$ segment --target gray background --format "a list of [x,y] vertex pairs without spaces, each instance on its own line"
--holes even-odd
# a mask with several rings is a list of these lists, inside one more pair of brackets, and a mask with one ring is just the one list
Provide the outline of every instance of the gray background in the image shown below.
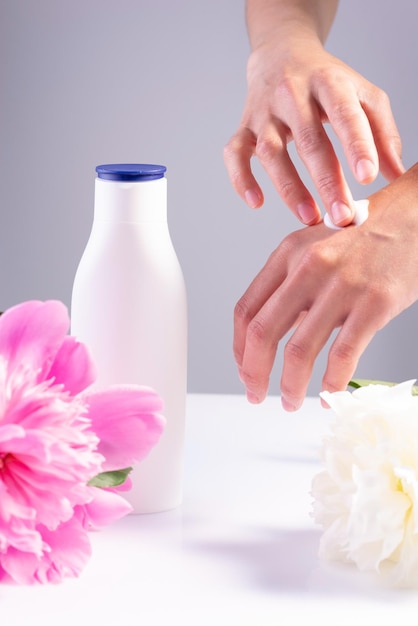
[[[242,392],[231,354],[233,305],[284,235],[300,226],[275,193],[257,163],[255,169],[265,191],[266,204],[259,212],[248,209],[231,189],[223,164],[222,148],[238,124],[246,91],[245,72],[248,49],[243,0],[72,0],[0,0],[0,192],[1,214],[0,243],[0,309],[27,299],[61,298],[69,307],[73,277],[91,227],[96,164],[107,162],[162,162],[168,166],[170,231],[186,278],[189,303],[189,392]],[[416,34],[418,22],[417,0],[341,0],[338,15],[326,47],[389,93],[404,143],[404,161],[408,167],[418,160],[418,94]],[[362,358],[356,375],[396,380],[418,376],[416,353],[416,307],[412,307],[379,333]],[[309,392],[318,394],[326,353],[317,360]],[[281,345],[271,384],[271,394],[279,391]],[[380,180],[366,191],[353,183],[353,195],[359,198],[384,183]]]

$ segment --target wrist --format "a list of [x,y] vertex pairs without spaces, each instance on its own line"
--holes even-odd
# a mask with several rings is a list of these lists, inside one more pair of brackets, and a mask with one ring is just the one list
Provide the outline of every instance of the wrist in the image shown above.
[[280,42],[292,45],[295,39],[314,40],[323,45],[333,22],[337,8],[338,0],[247,0],[246,19],[249,38],[252,51],[273,41]]
[[266,82],[268,82],[269,68],[275,76],[287,67],[306,66],[307,49],[309,52],[309,58],[324,52],[323,45],[315,32],[309,29],[288,27],[283,25],[279,28],[272,29],[262,38],[260,38],[257,46],[252,46],[252,50],[247,63],[247,75],[249,83],[253,77],[261,74]]
[[323,47],[322,40],[314,26],[309,20],[299,20],[295,18],[282,18],[276,22],[272,22],[261,29],[249,31],[249,38],[252,52],[262,49],[275,50],[283,52],[288,52],[296,46],[304,45],[304,47],[313,45]]

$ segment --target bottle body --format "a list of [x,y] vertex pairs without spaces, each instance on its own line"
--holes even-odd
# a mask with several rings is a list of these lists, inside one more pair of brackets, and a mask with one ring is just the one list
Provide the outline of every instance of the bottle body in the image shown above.
[[182,497],[182,470],[187,380],[187,304],[183,274],[169,234],[166,216],[166,178],[142,182],[132,182],[96,179],[94,220],[90,237],[75,276],[71,308],[71,333],[89,346],[97,368],[97,386],[131,383],[152,387],[163,399],[166,426],[160,441],[145,459],[135,467],[131,475],[134,487],[126,495],[136,513],[149,513],[167,510],[179,505]]

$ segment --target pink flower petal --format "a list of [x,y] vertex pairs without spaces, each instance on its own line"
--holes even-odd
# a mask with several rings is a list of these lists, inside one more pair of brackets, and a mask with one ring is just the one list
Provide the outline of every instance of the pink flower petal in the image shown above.
[[[31,431],[27,431],[23,437],[11,438],[7,443],[7,453],[1,473],[1,482],[15,502],[24,506],[30,505],[36,512],[36,520],[51,527],[56,527],[59,522],[71,519],[74,504],[88,501],[90,497],[89,489],[86,484],[94,472],[98,470],[100,466],[94,454],[88,454],[88,458],[91,462],[91,466],[84,467],[77,465],[77,453],[69,454],[67,450],[60,449],[60,444],[54,443],[48,435]],[[4,453],[6,442],[2,441],[0,445],[0,453]]]
[[69,318],[65,305],[58,301],[41,302],[37,301],[28,301],[6,310],[0,318],[0,354],[8,363],[9,371],[23,365],[34,372],[35,380],[40,381],[44,379],[52,364],[69,327]]
[[67,577],[77,576],[83,569],[91,553],[87,530],[101,527],[129,513],[132,507],[116,492],[129,488],[131,481],[116,489],[101,489],[89,486],[89,480],[100,472],[128,468],[143,458],[158,441],[166,421],[161,415],[162,401],[153,390],[132,385],[118,386],[101,391],[94,391],[89,388],[95,377],[94,365],[87,348],[68,334],[69,320],[66,307],[58,301],[41,302],[30,301],[9,309],[0,319],[0,581],[13,581],[21,584],[59,582]]
[[[8,452],[7,444],[10,440],[18,438],[25,438],[25,429],[21,426],[17,424],[6,424],[4,425],[0,425],[0,451]],[[2,444],[4,444],[5,448],[3,451]]]
[[48,547],[48,551],[45,551],[43,559],[38,565],[35,575],[37,581],[41,583],[49,582],[58,583],[65,579],[79,576],[85,567],[91,555],[91,546],[87,531],[82,526],[76,515],[69,522],[62,523],[56,530],[51,531],[45,527],[38,527],[44,541]]
[[100,440],[98,450],[106,459],[103,465],[103,471],[107,471],[125,468],[130,466],[144,458],[158,441],[163,431],[165,420],[159,413],[163,407],[162,400],[152,389],[130,385],[117,385],[102,391],[91,392],[86,395],[86,400],[89,407],[89,416],[92,422],[92,427]]
[[64,388],[73,395],[80,393],[93,383],[96,377],[96,368],[86,345],[77,341],[73,336],[66,336],[56,355],[49,372],[47,378],[54,378],[56,384],[63,384]]
[[32,552],[26,552],[10,547],[4,555],[1,555],[0,564],[0,582],[12,583],[16,583],[20,585],[30,585],[36,582],[35,574],[40,558]]
[[96,530],[123,517],[132,511],[131,505],[122,497],[110,490],[94,487],[92,487],[93,498],[90,502],[82,506],[76,507],[75,512],[84,527],[88,530]]
[[4,484],[0,481],[0,570],[1,568],[1,555],[7,552],[10,547],[26,552],[32,552],[38,555],[42,554],[42,541],[40,535],[34,528],[34,522],[36,515],[35,509],[19,504],[8,492]]
[[61,524],[54,532],[40,525],[37,529],[40,533],[44,542],[44,551],[40,557],[32,552],[25,552],[11,548],[1,557],[0,566],[0,580],[28,585],[39,583],[58,583],[67,578],[77,577],[83,570],[91,555],[91,546],[87,531],[83,528],[78,519],[75,517],[68,522]]

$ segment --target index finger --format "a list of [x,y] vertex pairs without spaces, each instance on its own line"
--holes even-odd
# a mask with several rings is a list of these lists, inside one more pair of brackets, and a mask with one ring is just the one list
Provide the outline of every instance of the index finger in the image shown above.
[[266,263],[253,280],[237,303],[234,310],[234,321],[233,350],[236,362],[239,368],[242,364],[244,353],[248,326],[260,310],[285,279],[288,271],[287,264],[287,253],[282,243],[269,257]]

